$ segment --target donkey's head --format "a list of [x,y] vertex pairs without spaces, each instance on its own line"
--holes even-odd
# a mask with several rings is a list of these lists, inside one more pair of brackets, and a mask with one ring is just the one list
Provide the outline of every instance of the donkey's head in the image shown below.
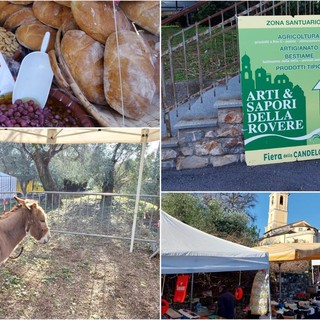
[[26,232],[30,234],[37,240],[43,244],[47,243],[51,237],[49,228],[47,224],[47,218],[45,213],[43,209],[38,204],[35,200],[30,200],[28,199],[24,200],[17,197],[14,197],[20,206],[26,209],[25,211],[27,215]]

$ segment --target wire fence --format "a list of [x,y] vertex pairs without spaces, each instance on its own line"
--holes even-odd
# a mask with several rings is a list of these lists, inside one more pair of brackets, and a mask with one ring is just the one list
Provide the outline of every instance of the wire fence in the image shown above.
[[[136,196],[131,194],[96,193],[80,192],[49,192],[28,192],[24,198],[37,200],[47,214],[50,228],[52,232],[80,235],[103,237],[125,240],[130,240],[132,235],[132,229]],[[149,195],[141,195],[139,202],[136,228],[135,235],[135,241],[137,241],[151,244],[153,250],[157,250],[159,239],[159,196]],[[13,198],[16,193],[10,192],[6,192],[3,199],[0,199],[0,212],[9,211],[16,203]]]

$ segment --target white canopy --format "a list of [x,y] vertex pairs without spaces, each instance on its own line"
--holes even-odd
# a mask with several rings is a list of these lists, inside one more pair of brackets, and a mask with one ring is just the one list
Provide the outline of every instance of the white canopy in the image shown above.
[[16,177],[0,172],[0,199],[13,198],[14,194],[15,196],[17,185],[17,181]]
[[161,270],[162,274],[194,273],[205,272],[221,272],[228,271],[251,270],[268,269],[269,265],[268,257],[267,253],[230,242],[208,234],[185,224],[162,211],[161,214]]
[[142,145],[138,180],[134,213],[134,218],[132,227],[132,231],[130,251],[132,252],[133,248],[136,225],[141,189],[145,152],[147,142],[160,141],[160,128],[98,128],[94,129],[70,128],[45,129],[41,128],[4,128],[0,130],[0,142],[26,143],[37,144],[72,144],[117,143],[141,143]]
[[160,140],[160,130],[157,128],[153,129],[137,128],[97,128],[93,129],[71,128],[46,129],[30,128],[26,129],[12,128],[4,128],[0,130],[0,141],[5,142],[26,143],[49,144],[74,144],[97,143],[137,143],[157,141]]

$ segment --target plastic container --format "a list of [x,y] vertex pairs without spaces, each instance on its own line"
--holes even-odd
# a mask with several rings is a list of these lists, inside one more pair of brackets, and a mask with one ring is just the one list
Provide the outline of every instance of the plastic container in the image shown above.
[[50,32],[46,32],[43,39],[40,51],[36,51],[29,54],[23,59],[16,81],[13,92],[12,99],[12,104],[18,99],[25,100],[29,100],[31,99],[35,101],[43,108],[45,105],[48,98],[49,93],[53,77],[53,72],[50,63],[48,55],[46,52],[50,38]]

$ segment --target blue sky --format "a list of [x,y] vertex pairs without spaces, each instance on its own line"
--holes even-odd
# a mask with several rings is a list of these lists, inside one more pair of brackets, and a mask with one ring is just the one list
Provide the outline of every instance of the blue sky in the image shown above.
[[[313,226],[320,229],[320,192],[312,193],[296,192],[298,193],[289,193],[288,216],[288,223],[295,222],[301,220],[305,220]],[[270,193],[257,193],[257,202],[255,207],[249,211],[254,214],[255,214],[256,218],[256,223],[255,223],[260,231],[260,236],[263,236],[265,226],[267,225],[268,217],[269,197]]]

